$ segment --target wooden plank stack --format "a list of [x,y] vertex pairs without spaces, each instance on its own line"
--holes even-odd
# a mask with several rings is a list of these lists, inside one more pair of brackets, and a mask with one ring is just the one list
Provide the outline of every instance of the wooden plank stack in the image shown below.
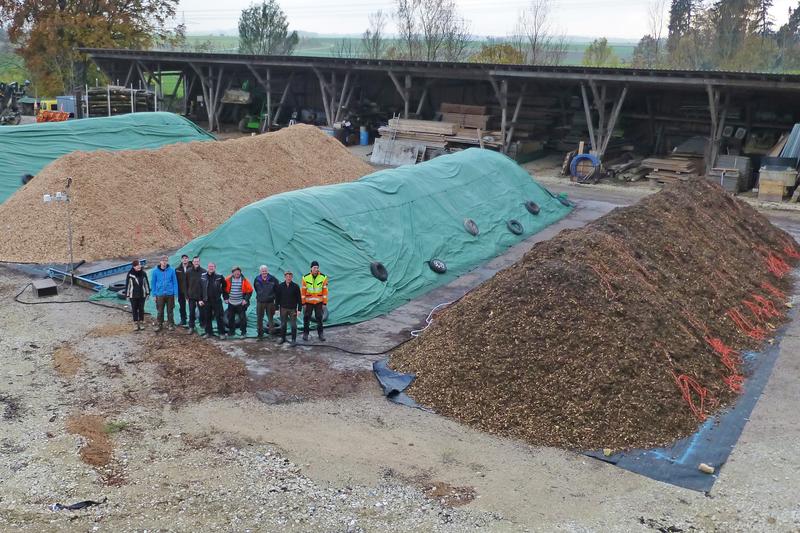
[[[481,128],[466,127],[456,122],[406,119],[394,118],[389,120],[387,126],[379,128],[379,132],[382,145],[381,154],[395,152],[387,143],[395,142],[399,144],[421,146],[425,149],[420,151],[418,161],[424,161],[448,151],[457,150],[472,146],[480,146],[497,150],[502,147],[502,132],[486,131]],[[442,109],[453,115],[479,117],[488,116],[475,114],[481,111],[485,112],[485,108],[481,106],[466,106],[455,104],[443,104]],[[482,117],[470,123],[484,122]]]
[[[109,87],[89,87],[88,92],[88,109],[90,117],[105,116],[109,115],[109,102],[111,115],[127,114],[133,112],[154,111],[154,95],[151,91],[131,89],[119,86],[111,86]],[[133,106],[131,101],[133,98]]]
[[664,158],[647,158],[642,161],[642,166],[651,169],[647,176],[648,180],[664,183],[668,183],[676,181],[685,181],[698,176],[702,168],[702,158],[685,156],[671,155]]
[[440,108],[442,115],[442,121],[457,124],[459,127],[486,130],[491,117],[487,114],[487,110],[485,106],[474,106],[458,104],[443,103]]

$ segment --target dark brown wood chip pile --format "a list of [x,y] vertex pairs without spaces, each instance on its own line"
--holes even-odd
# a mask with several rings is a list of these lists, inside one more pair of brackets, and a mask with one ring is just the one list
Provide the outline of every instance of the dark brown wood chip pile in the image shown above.
[[701,179],[672,185],[630,207],[619,208],[583,228],[564,231],[554,238],[536,245],[516,264],[505,270],[444,311],[421,337],[393,353],[390,364],[396,369],[418,374],[409,392],[414,399],[440,413],[489,432],[521,438],[533,444],[585,449],[644,447],[666,444],[693,432],[701,421],[735,399],[743,378],[741,360],[733,350],[755,348],[771,338],[775,327],[786,320],[786,296],[791,289],[788,271],[800,255],[793,239],[749,206]]
[[0,206],[0,224],[4,237],[0,242],[0,261],[23,262],[67,262],[66,211],[62,203],[43,204],[42,195],[63,191],[67,176],[74,179],[70,188],[75,260],[91,260],[145,255],[150,252],[173,249],[216,228],[240,208],[268,196],[306,187],[352,181],[371,172],[372,168],[351,153],[339,142],[312,126],[298,125],[274,133],[219,142],[198,142],[175,144],[152,150],[75,153],[57,159]]

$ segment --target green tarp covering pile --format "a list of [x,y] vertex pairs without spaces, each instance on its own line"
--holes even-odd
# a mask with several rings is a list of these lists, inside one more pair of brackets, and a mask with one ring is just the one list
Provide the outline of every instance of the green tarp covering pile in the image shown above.
[[117,116],[0,127],[0,204],[22,186],[21,177],[26,174],[35,175],[48,164],[61,156],[77,151],[150,149],[173,143],[204,140],[215,140],[212,136],[188,120],[178,115],[162,112],[155,113],[149,112]]
[[[315,259],[330,281],[329,324],[357,323],[389,312],[408,301],[471,270],[569,214],[571,208],[534,181],[529,174],[508,157],[488,150],[470,149],[459,153],[443,156],[426,163],[377,172],[352,183],[310,188],[276,195],[242,208],[214,231],[187,244],[171,258],[170,264],[177,265],[181,254],[199,255],[204,266],[210,261],[216,262],[218,271],[227,276],[235,264],[241,266],[246,277],[252,281],[262,263],[281,281],[286,270],[293,271],[297,283]],[[381,262],[388,271],[388,281],[382,282],[371,274],[372,262]],[[433,272],[427,262],[435,258],[446,262],[448,269],[444,275]],[[524,228],[521,236],[510,232],[506,222],[516,218]],[[465,218],[474,220],[480,232],[476,237],[465,231]],[[248,334],[255,333],[255,305],[250,305]],[[537,203],[541,211],[535,216],[526,209],[525,201]]]

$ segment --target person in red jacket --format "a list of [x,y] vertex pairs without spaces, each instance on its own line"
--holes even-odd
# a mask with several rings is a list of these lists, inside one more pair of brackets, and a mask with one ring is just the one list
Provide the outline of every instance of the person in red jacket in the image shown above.
[[249,301],[253,292],[253,288],[249,281],[243,276],[240,267],[236,266],[232,268],[232,274],[226,278],[226,286],[225,293],[228,298],[224,301],[227,305],[227,317],[229,333],[232,337],[235,333],[238,317],[242,337],[246,337],[247,321],[246,311],[249,305]]

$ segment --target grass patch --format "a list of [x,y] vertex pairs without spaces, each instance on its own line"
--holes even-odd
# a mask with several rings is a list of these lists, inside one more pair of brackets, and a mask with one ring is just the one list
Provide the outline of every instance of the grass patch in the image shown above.
[[113,421],[105,424],[103,428],[104,433],[109,434],[115,434],[120,432],[129,427],[130,423],[125,421]]

